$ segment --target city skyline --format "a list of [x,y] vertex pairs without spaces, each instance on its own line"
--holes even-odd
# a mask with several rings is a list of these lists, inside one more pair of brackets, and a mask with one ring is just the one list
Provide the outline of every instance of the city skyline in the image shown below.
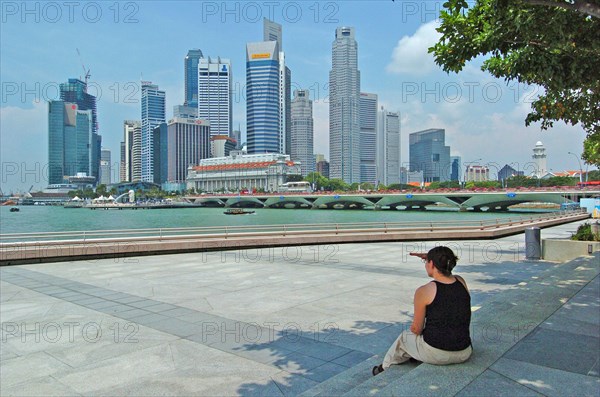
[[[310,9],[311,4],[300,3],[301,17],[293,18],[294,3],[277,3],[281,6],[271,14],[264,10],[259,18],[253,18],[238,3],[239,16],[201,8],[203,3],[173,6],[163,2],[136,3],[137,9],[122,9],[117,19],[106,5],[99,23],[92,23],[76,13],[72,24],[65,10],[62,20],[50,21],[41,14],[38,22],[31,16],[7,16],[2,26],[2,90],[1,155],[7,177],[2,180],[2,190],[26,190],[32,183],[38,189],[48,183],[33,174],[42,174],[47,161],[47,99],[53,99],[54,86],[72,77],[83,76],[84,69],[91,70],[90,92],[98,92],[98,123],[104,146],[118,154],[124,120],[139,118],[141,80],[151,80],[167,93],[167,119],[172,118],[171,109],[182,102],[185,87],[181,61],[190,49],[201,49],[204,54],[217,54],[231,59],[233,72],[233,123],[246,132],[244,56],[246,43],[260,37],[264,16],[282,24],[286,34],[286,63],[294,72],[291,89],[307,88],[314,103],[315,152],[328,154],[328,132],[327,74],[331,67],[331,44],[337,27],[355,26],[359,48],[358,63],[363,91],[376,93],[382,106],[401,115],[402,162],[408,158],[408,133],[429,128],[445,128],[447,142],[466,163],[480,157],[489,162],[521,164],[519,169],[531,161],[531,149],[540,139],[547,149],[549,170],[579,169],[578,159],[567,152],[580,153],[584,134],[580,126],[570,127],[559,122],[551,131],[540,132],[539,126],[525,127],[523,122],[536,87],[511,86],[480,71],[476,62],[459,75],[446,75],[436,67],[426,49],[440,36],[435,32],[436,2],[416,3],[416,12],[396,1],[359,2],[323,3]],[[156,27],[159,23],[170,34],[161,36]],[[369,17],[377,17],[378,26],[370,26]],[[98,48],[96,37],[103,36],[102,46]],[[189,35],[192,25],[199,35]],[[81,60],[77,55],[76,48],[81,49]],[[57,42],[70,44],[56,46]]]

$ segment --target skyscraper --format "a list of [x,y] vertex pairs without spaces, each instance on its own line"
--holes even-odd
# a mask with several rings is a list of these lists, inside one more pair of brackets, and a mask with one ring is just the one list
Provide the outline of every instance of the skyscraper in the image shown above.
[[141,120],[142,124],[141,129],[141,181],[150,182],[154,182],[153,170],[154,158],[153,141],[152,137],[154,128],[160,124],[165,122],[166,113],[165,108],[166,96],[165,91],[160,91],[158,85],[143,81],[142,83]]
[[386,185],[401,183],[401,156],[400,133],[400,121],[399,114],[395,112],[389,112],[382,108],[380,114],[380,120],[378,134],[378,147],[377,151],[378,165],[378,181]]
[[131,154],[129,158],[126,158],[127,169],[129,173],[127,181],[132,182],[138,182],[142,180],[142,122],[137,120],[126,120],[123,126],[124,132],[126,136],[125,140],[126,146],[131,145]]
[[123,140],[121,144],[120,182],[124,182],[141,181],[141,122],[136,120],[125,120],[123,126]]
[[60,83],[60,100],[71,103],[77,104],[79,110],[83,111],[88,110],[92,110],[92,132],[97,134],[98,130],[97,113],[96,97],[88,93],[87,92],[87,85],[85,82],[78,79],[70,78],[67,83]]
[[277,42],[273,41],[247,43],[246,73],[247,77],[247,146],[248,154],[275,153],[280,152],[280,112],[279,89],[279,51]]
[[60,97],[62,101],[69,103],[73,103],[77,105],[79,111],[91,111],[92,134],[90,140],[90,157],[91,165],[90,169],[87,173],[88,176],[94,176],[97,178],[96,183],[99,183],[101,148],[101,137],[98,133],[99,127],[97,120],[97,112],[96,97],[87,92],[87,83],[78,79],[70,78],[67,83],[60,84]]
[[462,167],[461,157],[459,156],[452,156],[450,157],[451,165],[451,169],[450,180],[453,181],[461,181]]
[[231,135],[232,131],[232,86],[231,63],[228,59],[222,59],[218,56],[216,59],[210,58],[201,58],[198,65],[198,118],[209,121],[211,135]]
[[280,25],[265,18],[263,42],[247,43],[247,62],[246,66],[247,80],[247,149],[249,154],[262,153],[281,153],[290,154],[291,147],[291,71],[285,64],[285,55],[282,49],[282,30]]
[[357,57],[358,47],[355,38],[355,30],[351,27],[340,27],[336,29],[335,39],[332,46],[332,69],[329,75],[330,101],[329,107],[330,141],[330,177],[343,179],[347,183],[360,182],[360,124],[359,120],[360,76],[358,69]]
[[451,168],[450,157],[450,147],[445,145],[445,129],[429,129],[421,131],[415,132],[409,135],[409,149],[410,171],[423,171],[424,182],[432,182],[436,181],[443,182],[449,180]]
[[360,114],[360,179],[361,183],[367,183],[377,184],[377,165],[376,161],[377,147],[377,132],[378,98],[376,94],[366,93],[360,93],[360,106],[359,110]]
[[108,185],[112,183],[111,173],[112,169],[111,164],[111,150],[104,148],[101,149],[100,168],[100,184]]
[[160,182],[162,183],[167,181],[172,183],[185,184],[187,173],[189,166],[199,165],[201,160],[206,159],[210,157],[210,133],[209,122],[201,119],[187,118],[174,118],[167,123],[166,147],[161,148],[166,157],[163,161],[166,166],[166,180]]
[[97,178],[99,174],[94,174],[94,168],[99,169],[99,155],[98,160],[98,167],[95,167],[94,161],[96,157],[93,152],[98,142],[94,136],[98,136],[92,132],[93,115],[91,110],[78,110],[78,104],[60,101],[49,101],[48,124],[48,134],[49,184],[59,184],[64,183],[66,177],[75,175],[79,173],[83,173]]
[[315,171],[315,159],[313,153],[313,121],[312,102],[309,98],[309,90],[294,90],[294,98],[291,103],[291,160],[295,162],[300,162],[301,166],[301,175],[305,176]]
[[202,51],[198,49],[193,49],[188,51],[188,53],[184,60],[185,95],[184,106],[195,108],[198,108],[198,64],[203,55]]
[[279,128],[279,153],[291,154],[291,70],[287,66],[285,60],[285,54],[283,50],[283,43],[282,26],[279,24],[264,17],[263,22],[263,41],[277,41],[279,52]]

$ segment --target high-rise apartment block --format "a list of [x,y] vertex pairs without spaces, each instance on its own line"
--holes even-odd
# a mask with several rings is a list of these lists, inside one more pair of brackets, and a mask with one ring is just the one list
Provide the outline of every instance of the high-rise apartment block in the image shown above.
[[369,93],[360,93],[359,111],[360,113],[360,179],[361,183],[370,183],[375,185],[377,182],[377,164],[376,160],[377,154],[377,131],[378,95]]
[[422,131],[414,132],[409,135],[409,158],[411,171],[423,171],[424,182],[432,182],[437,181],[441,182],[449,180],[451,168],[450,157],[450,147],[445,145],[445,129],[428,129]]
[[398,113],[387,111],[382,108],[380,114],[380,123],[379,123],[377,156],[378,162],[378,181],[386,185],[401,183],[401,155],[400,132],[400,118]]
[[232,132],[232,84],[231,63],[229,59],[209,58],[200,58],[198,65],[198,118],[209,121],[211,131],[211,135],[230,135]]
[[309,90],[295,90],[291,106],[291,159],[295,162],[300,162],[302,176],[306,176],[310,173],[315,171],[315,160],[313,152],[314,128],[312,102],[309,98]]
[[188,50],[188,53],[184,60],[185,95],[184,106],[194,108],[198,108],[198,65],[201,58],[203,58],[203,54],[201,50],[197,49]]
[[331,178],[339,178],[348,183],[360,182],[360,123],[359,119],[360,99],[360,73],[358,69],[358,47],[355,37],[355,30],[351,27],[340,27],[336,29],[335,39],[332,45],[332,67],[329,76],[330,101],[329,105],[330,143],[330,165],[329,172]]
[[154,177],[153,173],[154,165],[154,158],[153,135],[154,129],[160,124],[165,122],[166,112],[165,108],[166,104],[166,96],[165,91],[161,91],[158,86],[148,82],[142,82],[141,105],[141,136],[142,140],[141,145],[141,180],[145,182],[154,182]]

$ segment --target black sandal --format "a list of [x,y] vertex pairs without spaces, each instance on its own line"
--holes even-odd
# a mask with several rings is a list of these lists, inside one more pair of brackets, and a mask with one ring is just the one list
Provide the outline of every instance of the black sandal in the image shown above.
[[378,365],[380,366],[374,366],[372,370],[373,377],[384,371],[384,369],[382,365]]

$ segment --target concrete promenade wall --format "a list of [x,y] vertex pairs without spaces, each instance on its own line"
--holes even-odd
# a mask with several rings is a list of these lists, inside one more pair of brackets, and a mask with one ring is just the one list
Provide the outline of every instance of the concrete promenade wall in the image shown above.
[[590,218],[588,213],[574,213],[552,217],[515,223],[494,225],[482,227],[474,226],[432,227],[388,229],[361,228],[340,230],[315,230],[280,232],[251,232],[245,233],[186,235],[163,237],[110,238],[86,240],[48,241],[6,243],[0,244],[0,266],[30,263],[52,262],[70,260],[109,258],[188,252],[196,252],[281,246],[331,244],[366,242],[403,241],[457,240],[466,239],[492,239],[520,233],[529,227],[548,227]]

